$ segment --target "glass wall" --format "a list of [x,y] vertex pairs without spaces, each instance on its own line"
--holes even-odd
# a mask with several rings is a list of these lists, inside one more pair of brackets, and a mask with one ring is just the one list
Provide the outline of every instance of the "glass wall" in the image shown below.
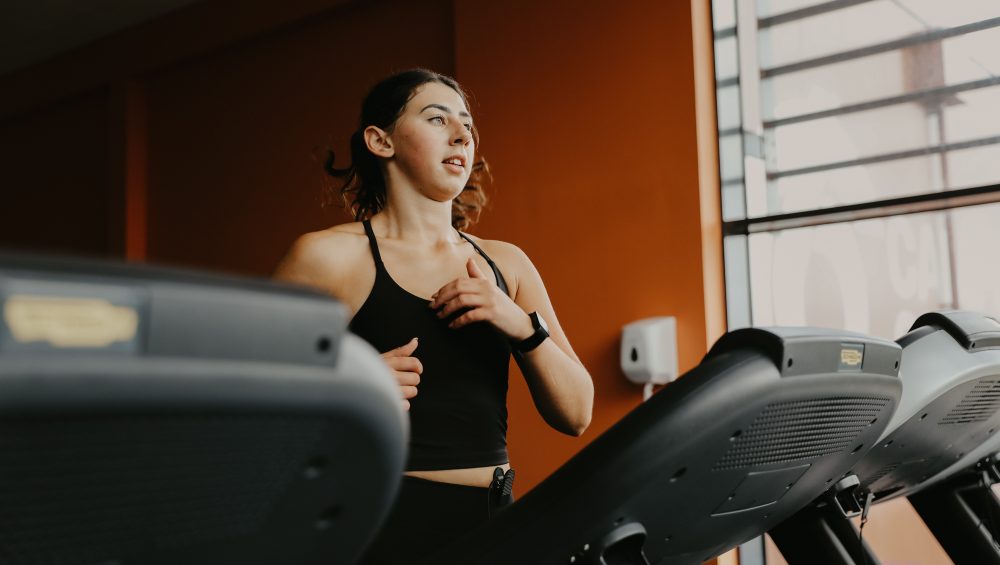
[[[893,339],[905,333],[918,315],[931,309],[960,308],[1000,316],[1000,0],[712,0],[729,329],[750,325],[808,325],[841,328]],[[907,506],[901,501],[875,507],[866,534],[885,562],[913,562],[934,555],[949,562],[931,537],[924,546],[912,540],[929,536]],[[876,526],[880,512],[899,528]],[[890,534],[911,543],[892,544]]]
[[803,324],[834,326],[895,338],[924,310],[953,307],[1000,313],[1000,302],[991,288],[1000,285],[999,255],[988,242],[998,240],[1000,189],[1000,2],[993,0],[713,0],[720,162],[730,298],[730,325]]

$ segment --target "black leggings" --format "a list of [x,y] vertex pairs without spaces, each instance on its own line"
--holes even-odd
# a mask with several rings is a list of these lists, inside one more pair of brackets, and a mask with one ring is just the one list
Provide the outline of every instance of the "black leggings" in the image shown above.
[[485,522],[500,509],[513,502],[513,495],[504,496],[494,489],[441,483],[408,476],[404,476],[398,498],[382,529],[373,541],[359,565],[394,565],[398,563],[414,563]]

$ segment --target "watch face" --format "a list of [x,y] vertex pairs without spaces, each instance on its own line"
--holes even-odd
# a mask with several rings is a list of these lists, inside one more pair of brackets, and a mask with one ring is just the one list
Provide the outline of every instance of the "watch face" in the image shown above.
[[547,324],[545,320],[542,316],[542,315],[536,312],[535,314],[538,324],[541,328],[547,332],[549,331],[548,325]]

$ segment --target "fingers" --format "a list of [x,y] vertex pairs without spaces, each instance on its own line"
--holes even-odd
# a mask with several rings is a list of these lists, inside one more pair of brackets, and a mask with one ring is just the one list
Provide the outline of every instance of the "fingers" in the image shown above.
[[409,411],[411,406],[409,399],[417,396],[417,386],[420,381],[420,375],[423,370],[422,364],[417,358],[412,356],[418,345],[418,339],[415,337],[405,344],[382,354],[383,361],[390,367],[400,387],[403,409]]
[[431,308],[438,308],[445,302],[464,292],[468,292],[472,290],[471,285],[467,284],[471,279],[455,279],[442,287],[433,295],[430,305]]
[[470,257],[467,262],[466,266],[469,277],[475,279],[486,279],[485,274],[480,270],[473,257]]
[[414,386],[418,385],[420,381],[420,377],[418,373],[406,371],[395,371],[394,374],[400,386]]
[[411,405],[409,400],[417,396],[418,392],[417,384],[419,383],[420,379],[418,374],[412,372],[396,371],[394,373],[399,383],[402,402],[405,410],[410,410]]
[[419,344],[418,342],[418,338],[414,337],[404,345],[388,351],[382,354],[382,357],[388,361],[389,358],[402,357],[410,357]]
[[447,284],[433,295],[430,307],[435,309],[440,307],[460,294],[483,294],[489,292],[490,288],[490,281],[478,280],[463,278],[465,279],[457,279]]
[[482,321],[488,318],[488,312],[483,308],[476,308],[458,317],[449,324],[449,328],[456,329],[472,323]]
[[443,308],[436,313],[439,318],[445,318],[449,316],[460,309],[481,307],[487,304],[489,301],[480,295],[470,294],[461,294],[444,304]]
[[385,363],[395,372],[401,371],[412,372],[419,374],[423,372],[422,364],[418,358],[414,357],[393,357],[384,359]]

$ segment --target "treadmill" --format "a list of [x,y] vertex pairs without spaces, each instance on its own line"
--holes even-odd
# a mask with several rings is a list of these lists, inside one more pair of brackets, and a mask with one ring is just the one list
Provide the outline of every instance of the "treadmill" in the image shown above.
[[[987,462],[1000,448],[996,432],[1000,425],[1000,323],[979,313],[951,311],[926,314],[918,318],[909,332],[897,341],[903,349],[900,376],[903,382],[903,394],[898,410],[878,443],[853,468],[851,474],[814,503],[769,533],[789,564],[879,564],[868,543],[861,544],[859,531],[848,518],[867,513],[868,506],[906,495],[956,563],[1000,563],[1000,553],[992,536],[980,525],[988,507],[978,514],[961,508],[964,495],[956,491],[955,480],[968,490],[970,478],[974,497],[993,497],[989,482],[981,484],[984,475],[994,483],[995,465],[987,469]],[[923,490],[936,481],[941,487],[925,494]]]
[[398,387],[376,351],[347,332],[344,307],[325,295],[275,283],[118,263],[0,255],[0,563],[7,565],[78,564],[354,564],[387,514],[402,476],[409,427],[398,398]]
[[421,563],[495,565],[511,563],[619,565],[700,563],[770,529],[817,497],[857,463],[883,432],[895,409],[901,393],[898,372],[901,348],[893,342],[854,333],[811,328],[747,328],[723,335],[699,365],[623,418],[526,495],[485,524]]
[[[929,315],[925,322],[934,323],[949,333],[958,345],[969,352],[966,370],[976,370],[971,367],[977,365],[981,371],[992,365],[992,377],[981,381],[968,397],[956,423],[969,424],[986,419],[993,422],[986,432],[989,436],[978,447],[969,450],[946,469],[927,480],[916,493],[909,496],[910,502],[955,563],[961,564],[1000,564],[1000,502],[992,487],[1000,481],[998,466],[1000,443],[995,413],[1000,404],[1000,323],[995,318],[972,312],[949,312]],[[982,434],[980,426],[975,432]]]

